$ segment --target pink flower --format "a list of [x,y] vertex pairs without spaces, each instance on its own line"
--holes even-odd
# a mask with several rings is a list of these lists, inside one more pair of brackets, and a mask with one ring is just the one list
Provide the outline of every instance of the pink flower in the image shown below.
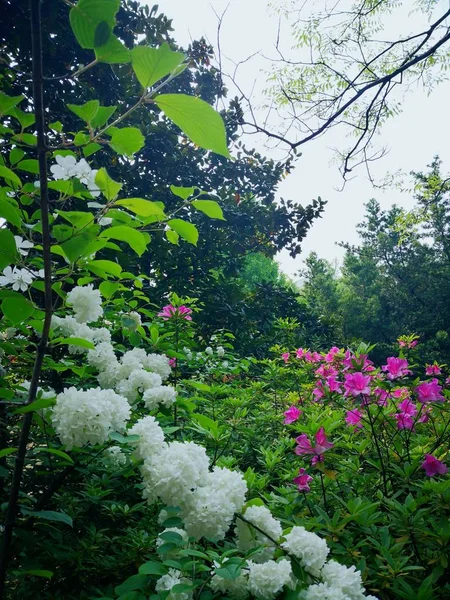
[[286,352],[282,354],[281,357],[284,360],[285,364],[289,361],[290,355],[290,353],[288,352]]
[[438,383],[438,379],[433,379],[430,381],[422,382],[416,387],[416,391],[418,396],[418,400],[423,403],[430,402],[444,402],[444,398],[440,392],[442,391],[442,387]]
[[328,387],[330,392],[334,393],[332,392],[342,393],[341,384],[341,382],[337,381],[335,377],[331,376],[326,379],[326,384]]
[[324,360],[327,362],[332,362],[337,354],[341,351],[340,350],[338,347],[332,347],[326,355],[325,354]]
[[361,394],[370,394],[370,385],[371,377],[360,372],[356,372],[352,374],[346,374],[344,383],[345,391],[345,396],[351,395],[355,397]]
[[316,383],[316,387],[312,390],[314,391],[312,392],[314,396],[316,401],[320,400],[325,394],[322,381],[320,380]]
[[398,343],[400,348],[406,348],[410,349],[415,347],[416,346],[418,342],[417,340],[409,341],[401,339],[398,339]]
[[298,348],[296,352],[296,356],[298,359],[302,359],[304,356],[306,352],[303,348]]
[[443,475],[447,473],[448,467],[444,463],[433,456],[429,454],[425,454],[425,459],[420,467],[424,469],[427,476],[432,477],[437,474]]
[[440,375],[441,373],[441,369],[437,363],[436,362],[432,365],[428,364],[426,366],[425,372],[427,376],[436,375]]
[[168,363],[171,368],[175,368],[177,364],[177,359],[175,358],[170,358]]
[[432,407],[430,406],[425,409],[420,417],[419,416],[418,422],[421,423],[425,423],[429,421],[430,417],[431,416],[429,416],[432,411]]
[[338,371],[334,367],[324,364],[322,364],[317,370],[316,368],[315,374],[324,378],[331,377],[335,377],[338,375]]
[[385,390],[381,388],[378,387],[373,390],[373,394],[378,397],[377,404],[381,406],[387,406],[388,402],[389,393]]
[[299,418],[302,413],[302,411],[296,407],[295,406],[291,406],[288,410],[284,412],[285,419],[284,420],[284,425],[288,425],[294,422]]
[[354,355],[347,349],[343,363],[347,370],[351,369],[363,371],[372,371],[376,368],[373,365],[372,361],[370,361],[364,353],[358,356]]
[[397,422],[398,429],[407,429],[409,430],[413,429],[414,423],[414,418],[408,414],[403,412],[401,413],[397,413],[393,415]]
[[300,467],[299,471],[299,475],[293,479],[294,483],[296,483],[299,491],[307,492],[310,491],[309,482],[313,480],[313,477],[307,474],[305,469]]
[[315,445],[313,447],[309,439],[305,433],[296,438],[297,447],[294,452],[298,455],[313,454],[312,465],[323,460],[323,453],[335,445],[328,441],[323,427],[321,427],[315,436]]
[[166,305],[158,315],[160,317],[166,320],[173,318],[181,318],[190,321],[192,320],[191,314],[193,310],[183,305],[179,307],[176,307],[172,305]]
[[408,388],[404,387],[399,387],[392,391],[392,394],[393,398],[400,399],[404,399],[409,397],[410,393]]
[[383,371],[388,373],[387,378],[391,380],[398,378],[403,377],[409,374],[410,372],[408,368],[408,362],[406,359],[394,357],[388,357],[387,360],[387,365],[383,365],[382,368]]
[[414,402],[413,403],[410,399],[406,398],[402,402],[398,404],[398,407],[402,413],[404,413],[410,416],[415,416],[417,413],[417,408]]
[[363,426],[362,421],[361,423],[362,416],[361,412],[358,409],[355,409],[347,411],[345,420],[346,422],[349,426],[353,426],[356,428],[362,428]]

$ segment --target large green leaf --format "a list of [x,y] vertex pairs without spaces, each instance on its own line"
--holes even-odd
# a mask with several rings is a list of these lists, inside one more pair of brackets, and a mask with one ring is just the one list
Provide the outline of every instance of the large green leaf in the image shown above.
[[8,182],[14,183],[13,184],[18,187],[21,187],[22,185],[20,178],[10,169],[2,165],[0,165],[0,176]]
[[224,216],[221,208],[217,202],[212,200],[193,200],[191,203],[196,209],[202,212],[208,216],[208,217],[216,219],[225,220]]
[[2,303],[1,307],[2,311],[12,324],[14,325],[22,323],[32,315],[35,309],[33,304],[30,301],[23,297],[17,298],[6,298]]
[[197,245],[199,234],[197,228],[191,223],[184,221],[180,219],[170,219],[167,223],[171,229],[172,229],[181,237],[193,245]]
[[194,187],[182,187],[171,185],[170,188],[173,194],[185,200],[189,197],[194,194],[196,188]]
[[170,119],[196,144],[201,147],[215,152],[228,158],[230,155],[227,146],[226,132],[224,123],[219,113],[215,111],[213,107],[199,98],[190,96],[183,94],[166,94],[155,97],[155,102],[158,106],[166,115]]
[[23,95],[12,97],[4,94],[0,92],[0,117],[6,114],[18,104],[24,97]]
[[41,511],[30,511],[23,508],[22,507],[22,511],[27,515],[46,520],[63,523],[73,527],[73,521],[71,517],[64,512],[43,510]]
[[19,408],[14,411],[17,414],[21,414],[43,409],[52,406],[56,403],[56,398],[40,398],[27,405]]
[[92,119],[91,124],[92,127],[97,128],[102,127],[108,120],[117,109],[117,106],[99,106],[96,116]]
[[115,205],[123,206],[132,212],[140,216],[146,217],[154,215],[164,218],[165,214],[162,208],[158,203],[143,199],[139,198],[128,198],[126,199],[121,199],[116,201]]
[[140,130],[133,127],[126,127],[124,128],[110,128],[105,132],[111,136],[110,145],[114,151],[121,155],[131,157],[143,147],[145,143],[145,139]]
[[88,124],[90,124],[97,114],[100,106],[98,100],[92,100],[82,104],[84,105],[67,104],[67,108],[77,115],[77,116]]
[[39,165],[38,160],[34,159],[26,159],[21,161],[17,164],[17,168],[34,174],[39,174]]
[[113,180],[108,174],[105,168],[101,167],[98,171],[95,178],[95,182],[103,194],[108,200],[112,200],[117,197],[118,194],[122,187],[122,184]]
[[140,256],[145,252],[147,245],[147,238],[139,231],[127,226],[113,226],[115,227],[110,227],[103,231],[99,236],[110,239],[114,239],[128,243],[131,248]]
[[186,59],[183,53],[172,51],[166,43],[157,48],[153,48],[142,46],[136,46],[131,52],[132,67],[139,81],[144,88],[150,87],[159,80],[168,75]]
[[5,267],[15,262],[18,256],[16,243],[13,234],[7,229],[2,228],[0,231],[0,267],[1,271]]
[[77,40],[81,47],[87,49],[93,49],[97,46],[101,46],[105,44],[111,34],[115,24],[115,17],[120,5],[120,0],[80,0],[70,11],[69,17],[71,26]]
[[109,260],[92,260],[87,265],[88,270],[91,267],[96,267],[102,270],[115,276],[116,277],[120,277],[122,271],[122,267],[119,264]]
[[71,263],[75,262],[80,258],[88,255],[87,250],[91,242],[95,241],[95,236],[93,232],[89,231],[82,231],[60,245],[64,253]]
[[10,202],[6,200],[0,199],[0,217],[19,228],[21,227],[22,223],[22,219],[21,214],[19,209]]
[[95,54],[98,61],[110,64],[124,64],[131,61],[131,56],[130,52],[115,35],[111,34],[107,42],[100,46],[95,48]]

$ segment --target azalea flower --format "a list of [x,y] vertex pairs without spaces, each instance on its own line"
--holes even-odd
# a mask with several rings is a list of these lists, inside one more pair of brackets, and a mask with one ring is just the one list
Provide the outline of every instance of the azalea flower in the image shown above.
[[398,404],[398,408],[402,411],[401,412],[411,416],[415,416],[417,413],[417,408],[414,402],[412,402],[409,398],[405,398],[402,402]]
[[361,419],[362,419],[362,415],[360,411],[358,409],[355,409],[347,411],[345,420],[346,422],[349,426],[353,426],[356,428],[362,428],[363,426]]
[[166,320],[173,318],[181,318],[190,321],[192,320],[191,314],[193,310],[183,305],[179,307],[176,307],[172,305],[166,305],[158,315],[159,316]]
[[397,413],[393,415],[394,417],[397,421],[397,426],[399,430],[405,429],[412,430],[414,426],[414,418],[408,414],[403,412],[399,413]]
[[296,407],[295,406],[291,406],[288,410],[284,412],[285,419],[284,420],[284,425],[288,425],[294,422],[299,418],[302,413],[302,411]]
[[320,400],[325,394],[323,387],[323,384],[321,380],[319,380],[316,385],[312,393],[315,398],[316,401]]
[[323,427],[321,427],[315,436],[315,443],[314,448],[305,433],[296,438],[297,447],[294,452],[298,455],[306,455],[310,454],[314,455],[312,461],[313,466],[318,462],[323,460],[323,453],[334,446],[334,444],[328,441]]
[[368,359],[367,355],[362,354],[357,357],[347,350],[343,362],[344,366],[348,369],[358,369],[361,371],[372,371],[376,368],[373,366],[373,362]]
[[440,375],[441,373],[441,369],[437,363],[435,361],[435,363],[431,365],[429,364],[426,365],[425,373],[429,376],[434,375]]
[[378,387],[373,390],[373,394],[377,397],[378,397],[377,404],[381,406],[387,406],[389,393],[385,390],[381,388]]
[[25,269],[20,269],[15,266],[12,270],[11,266],[7,266],[3,271],[3,276],[0,276],[0,286],[12,285],[12,289],[15,291],[21,291],[25,292],[33,281],[34,278],[32,273]]
[[430,402],[444,402],[444,398],[440,392],[442,391],[442,387],[438,383],[438,379],[433,379],[430,381],[422,382],[416,387],[416,391],[418,396],[418,400],[423,403]]
[[356,372],[352,374],[346,374],[344,383],[345,391],[345,396],[351,395],[355,397],[361,394],[370,394],[370,386],[371,378],[369,375],[365,375],[361,372]]
[[299,475],[293,479],[294,483],[296,483],[299,491],[307,492],[310,491],[309,482],[313,480],[313,477],[306,473],[306,471],[304,468],[300,468],[299,471]]
[[288,352],[286,352],[282,354],[281,357],[284,361],[286,363],[288,362],[290,357],[290,353]]
[[24,256],[27,256],[29,249],[33,248],[34,244],[31,242],[25,239],[20,236],[15,235],[14,237],[16,244],[17,249],[20,254]]
[[332,392],[342,393],[341,384],[334,376],[327,377],[326,384],[328,387],[330,392],[334,393]]
[[338,375],[338,371],[334,367],[324,364],[322,364],[315,372],[316,375],[324,378],[331,377],[335,377]]
[[296,352],[296,357],[299,359],[303,358],[306,352],[303,348],[298,348]]
[[425,459],[420,467],[424,469],[427,476],[432,477],[437,474],[445,475],[448,471],[448,467],[444,463],[433,456],[429,454],[425,454]]
[[408,368],[408,362],[406,359],[394,357],[388,357],[387,360],[387,365],[383,365],[382,370],[387,373],[387,378],[391,380],[406,376],[411,373]]
[[332,362],[337,354],[341,351],[340,350],[338,347],[332,347],[326,355],[325,354],[324,360],[327,362]]

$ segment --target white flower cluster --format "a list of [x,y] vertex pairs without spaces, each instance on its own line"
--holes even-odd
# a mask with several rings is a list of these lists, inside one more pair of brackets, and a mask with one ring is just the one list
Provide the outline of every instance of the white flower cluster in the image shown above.
[[[111,340],[111,333],[105,328],[92,328],[84,323],[79,323],[73,316],[66,316],[62,318],[55,315],[52,318],[52,327],[59,330],[64,337],[69,337],[80,338],[95,344],[109,343]],[[86,353],[87,349],[81,346],[73,345],[69,345],[68,349],[70,354],[77,354]]]
[[266,600],[270,600],[276,596],[281,590],[286,585],[290,587],[295,586],[292,571],[291,562],[287,559],[283,558],[277,562],[270,560],[262,564],[255,563],[248,560],[249,571],[248,582],[248,588],[251,594],[257,597]]
[[156,592],[160,592],[169,591],[169,595],[167,596],[167,600],[188,600],[192,597],[191,593],[184,592],[178,593],[172,593],[171,591],[174,586],[182,583],[187,584],[193,583],[187,578],[183,578],[181,572],[175,569],[169,569],[169,572],[161,577],[157,580],[155,588]]
[[[253,561],[262,563],[272,558],[275,550],[275,546],[273,542],[259,531],[239,518],[236,523],[237,547],[244,552],[260,547],[261,549],[259,553],[253,556]],[[278,542],[282,534],[282,528],[280,522],[273,517],[269,509],[264,506],[249,506],[246,510],[244,514],[245,519],[263,531],[274,540]]]
[[127,458],[125,454],[124,454],[119,446],[113,446],[106,449],[103,456],[105,464],[111,467],[120,468],[124,466],[127,462]]
[[58,394],[51,418],[57,434],[68,451],[74,447],[81,447],[85,444],[101,444],[107,440],[110,432],[115,431],[120,432],[124,431],[126,424],[130,417],[130,406],[127,400],[112,390],[104,390],[97,388],[86,390],[78,390],[73,386]]
[[66,303],[72,307],[75,314],[75,318],[78,323],[89,323],[97,321],[103,314],[102,304],[100,292],[99,290],[94,289],[92,283],[85,286],[76,286],[67,294]]
[[281,544],[284,549],[299,559],[301,564],[307,572],[314,576],[318,577],[329,553],[329,549],[325,540],[313,533],[307,531],[304,527],[298,526],[294,526],[289,534],[285,535],[285,542]]
[[374,596],[365,596],[365,590],[363,586],[360,572],[353,566],[349,568],[332,560],[324,565],[321,571],[322,583],[311,585],[302,596],[306,600],[377,600]]
[[73,177],[78,178],[80,182],[84,184],[88,187],[89,191],[93,197],[99,197],[100,191],[95,181],[97,170],[92,170],[86,160],[82,158],[78,163],[74,156],[70,155],[65,156],[57,155],[55,158],[56,164],[51,166],[50,170],[56,180],[67,180]]

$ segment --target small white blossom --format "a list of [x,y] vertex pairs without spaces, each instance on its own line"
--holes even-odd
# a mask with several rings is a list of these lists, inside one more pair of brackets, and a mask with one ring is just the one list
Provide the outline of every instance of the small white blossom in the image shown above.
[[205,354],[209,355],[207,356],[212,356],[213,354],[213,349],[209,346],[205,348]]
[[128,435],[138,435],[140,440],[136,442],[135,456],[139,459],[146,459],[161,452],[166,446],[164,439],[164,434],[156,419],[152,416],[145,416],[134,424],[128,431]]
[[98,219],[98,224],[103,227],[105,227],[111,224],[113,220],[112,218],[106,217],[100,217],[102,218]]
[[11,266],[6,266],[3,271],[3,276],[0,276],[0,286],[11,285],[14,291],[21,291],[25,292],[32,283],[34,278],[33,274],[27,270],[18,268],[15,265],[13,269]]
[[27,256],[29,250],[34,247],[33,243],[21,237],[22,236],[15,235],[14,237],[17,249],[20,254],[24,256]]
[[105,451],[104,456],[105,463],[109,466],[119,468],[125,465],[127,461],[126,455],[124,454],[119,446],[112,446]]
[[76,166],[77,162],[75,157],[71,155],[65,156],[57,155],[55,158],[57,164],[50,167],[50,170],[56,180],[67,180],[73,176],[73,170]]
[[219,357],[223,357],[225,355],[225,351],[223,347],[222,346],[218,346],[216,349],[217,354]]

